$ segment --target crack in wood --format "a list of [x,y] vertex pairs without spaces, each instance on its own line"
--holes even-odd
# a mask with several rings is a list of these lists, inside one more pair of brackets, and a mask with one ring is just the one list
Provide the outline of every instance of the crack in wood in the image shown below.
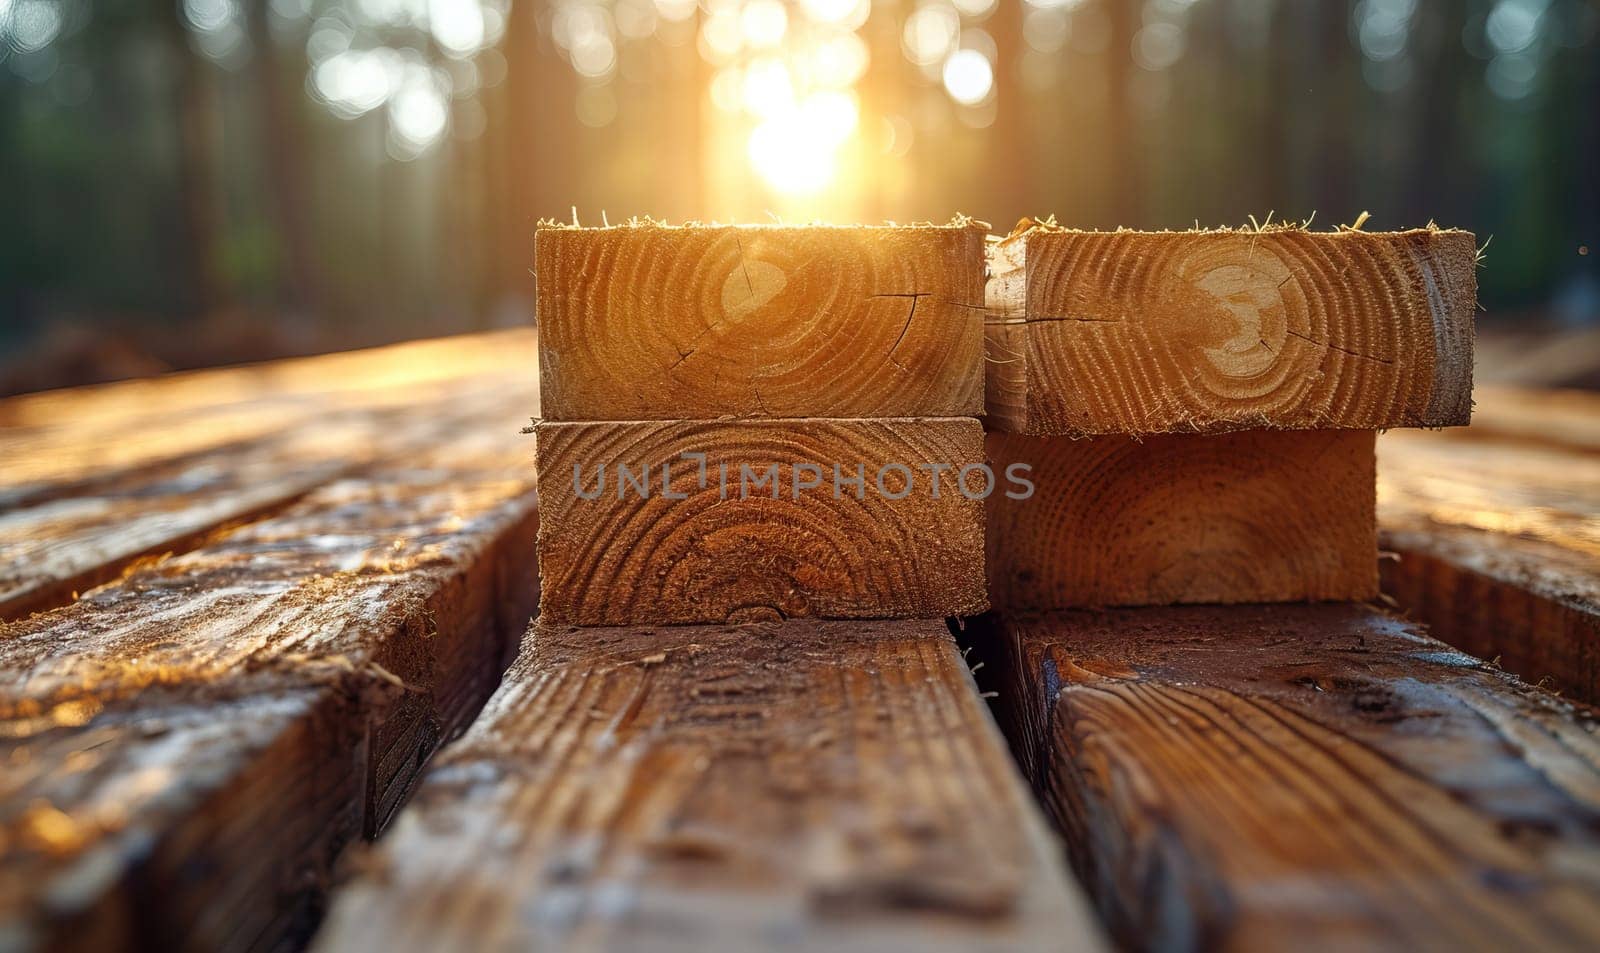
[[1057,315],[1042,315],[984,322],[989,325],[1024,325],[1038,323],[1056,323],[1060,322],[1079,323],[1122,323],[1123,319],[1119,317],[1108,317]]
[[1313,344],[1342,353],[1387,365],[1393,365],[1395,361],[1360,352],[1334,344],[1316,339],[1306,334],[1289,329],[1285,329],[1285,333]]
[[910,307],[905,321],[897,337],[888,354],[888,360],[900,370],[910,372],[904,366],[894,359],[894,355],[904,338],[914,317],[919,299],[928,293],[892,293],[890,294],[873,295],[876,297],[901,297],[910,299]]
[[746,281],[749,293],[753,298],[755,293],[752,281],[749,274],[748,267],[742,245],[742,241],[735,232],[734,237],[740,261],[740,267]]

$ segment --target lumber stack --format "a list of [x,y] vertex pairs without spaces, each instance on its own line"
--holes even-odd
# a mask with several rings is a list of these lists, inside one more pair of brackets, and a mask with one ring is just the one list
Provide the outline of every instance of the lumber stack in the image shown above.
[[[901,227],[667,226],[636,224],[607,228],[542,227],[536,235],[542,411],[535,433],[540,505],[541,615],[552,624],[603,625],[718,623],[797,617],[938,617],[984,610],[983,497],[960,490],[962,472],[982,467],[983,233],[966,225]],[[975,492],[984,478],[968,473]]]
[[1154,233],[1073,231],[1028,221],[988,249],[987,450],[997,472],[1026,464],[1034,492],[992,496],[988,512],[990,596],[997,607],[1048,609],[1081,606],[1369,599],[1377,595],[1374,432],[1388,428],[1460,426],[1470,418],[1476,251],[1471,233],[1432,228],[1396,233],[1312,232],[1299,228]]

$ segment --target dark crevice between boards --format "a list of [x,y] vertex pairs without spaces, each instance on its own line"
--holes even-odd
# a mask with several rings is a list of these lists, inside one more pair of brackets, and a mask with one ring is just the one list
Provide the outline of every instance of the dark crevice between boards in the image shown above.
[[[1047,727],[1053,716],[1053,707],[1030,713],[1023,710],[1024,699],[1007,695],[1008,676],[1016,662],[999,612],[991,611],[972,617],[946,619],[947,623],[961,650],[962,656],[992,717],[1001,731],[1013,760],[1036,804],[1049,822],[1053,843],[1069,874],[1088,892],[1070,845],[1061,837],[1062,821],[1052,810],[1052,802],[1036,787],[1037,771],[1041,754],[1037,749],[1038,740],[1050,736],[1048,732],[1029,727],[1029,719],[1036,719]],[[1091,908],[1106,926],[1099,904]],[[1049,694],[1053,700],[1056,690],[1053,686]]]
[[267,520],[292,507],[310,494],[321,488],[320,484],[306,487],[192,532],[178,535],[137,552],[113,558],[81,572],[27,589],[15,596],[0,601],[0,622],[10,621],[71,605],[84,593],[121,578],[132,569],[151,560],[162,560],[201,548],[210,541],[249,525]]

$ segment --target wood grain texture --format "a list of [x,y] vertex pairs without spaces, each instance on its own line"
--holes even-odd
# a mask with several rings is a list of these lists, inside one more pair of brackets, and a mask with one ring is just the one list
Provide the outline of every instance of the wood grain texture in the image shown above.
[[709,419],[723,417],[830,417],[975,416],[983,407],[983,259],[981,230],[965,227],[643,226],[602,228],[542,228],[535,234],[543,414],[550,420]]
[[315,688],[262,679],[150,689],[135,700],[55,708],[22,736],[0,740],[7,769],[0,781],[0,825],[5,847],[0,865],[0,936],[9,951],[90,951],[133,949],[226,950],[270,949],[305,938],[315,924],[337,852],[362,832],[370,745],[362,710],[395,698],[387,685],[371,675],[329,672],[326,683]]
[[111,948],[262,949],[290,940],[311,921],[333,857],[350,835],[376,832],[401,803],[433,748],[462,728],[491,691],[534,607],[536,517],[528,449],[515,438],[514,415],[532,399],[531,380],[484,417],[420,414],[413,430],[425,446],[408,457],[317,488],[269,519],[234,529],[181,556],[146,562],[68,606],[0,626],[0,828],[0,934],[9,949]]
[[[417,405],[430,405],[447,415],[472,414],[475,408],[504,411],[507,391],[532,394],[525,356],[534,352],[534,339],[526,334],[445,340],[370,351],[24,397],[0,403],[0,451],[8,461],[0,485],[0,619],[69,603],[74,594],[111,580],[137,558],[187,550],[228,524],[258,519],[288,505],[315,487],[387,458],[402,456],[436,435],[415,418]],[[501,425],[508,440],[528,407],[512,408]]]
[[625,950],[1099,950],[1102,941],[1079,893],[1062,878],[1058,859],[943,622],[789,622],[747,626],[626,629],[535,628],[502,687],[465,738],[445,752],[400,820],[337,899],[316,948],[329,951],[520,950],[550,948]]
[[1591,710],[1576,708],[1429,638],[1419,628],[1369,607],[1327,606],[1202,607],[1059,613],[994,620],[973,638],[991,643],[1004,725],[1021,760],[1067,840],[1075,866],[1118,939],[1133,949],[1187,950],[1350,949],[1593,949],[1600,940],[1600,740]]
[[1372,429],[1466,424],[1470,416],[1476,252],[1472,233],[1429,229],[1385,234],[1356,232],[1316,233],[1298,229],[1174,233],[1084,232],[1035,228],[990,246],[988,411],[990,427],[1017,433],[1067,435],[1211,432],[1250,429]]
[[[955,486],[959,466],[982,464],[982,431],[975,420],[929,419],[541,423],[536,430],[541,509],[539,548],[543,617],[557,624],[610,625],[742,621],[805,616],[841,618],[924,617],[970,614],[986,607],[983,564],[983,504]],[[619,477],[620,465],[636,477],[648,467],[648,498]],[[860,488],[834,482],[835,464],[844,478],[865,477]],[[936,496],[930,466],[947,466]],[[668,466],[672,495],[663,492],[662,466]],[[972,473],[967,486],[977,494],[982,477]],[[684,456],[705,454],[705,469]],[[775,483],[758,482],[775,472]]]
[[1316,431],[1074,439],[989,433],[986,450],[997,474],[1017,464],[1030,465],[1033,496],[1018,500],[998,492],[987,501],[990,598],[997,607],[1042,609],[1084,606],[1364,599],[1377,595],[1373,434],[1360,431]]
[[1586,437],[1584,410],[1600,419],[1600,397],[1555,393],[1547,404],[1538,393],[1496,391],[1481,401],[1494,425],[1481,434],[1477,425],[1465,432],[1387,434],[1378,440],[1381,545],[1395,557],[1382,563],[1384,591],[1409,613],[1426,622],[1437,637],[1483,658],[1497,658],[1506,669],[1591,704],[1600,702],[1600,458]]

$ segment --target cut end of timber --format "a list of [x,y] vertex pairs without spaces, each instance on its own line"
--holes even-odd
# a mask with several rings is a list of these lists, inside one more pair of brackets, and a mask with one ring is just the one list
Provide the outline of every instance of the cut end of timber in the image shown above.
[[535,234],[542,405],[545,418],[559,421],[815,417],[975,416],[983,411],[984,232],[976,226],[667,226],[645,223],[596,228],[545,227]]
[[[888,418],[871,420],[657,421],[540,424],[536,429],[540,516],[541,617],[552,624],[623,625],[747,622],[795,617],[838,618],[934,617],[972,614],[987,607],[983,565],[983,501],[961,491],[961,469],[983,465],[982,430],[973,419]],[[944,467],[937,492],[929,467]],[[969,475],[968,487],[976,493],[982,475]]]
[[1002,609],[1054,609],[1075,607],[1373,599],[1377,594],[1374,433],[1363,431],[1251,432],[1233,434],[1073,439],[990,433],[987,452],[997,474],[1023,464],[1035,489],[1031,498],[991,497],[988,507],[988,568],[992,603]]
[[1430,228],[1391,233],[1315,232],[1296,226],[1178,232],[1084,232],[1032,224],[988,246],[986,411],[991,428],[1036,435],[1206,433],[1253,429],[1376,429],[1465,425],[1470,420],[1477,249],[1472,232]]

